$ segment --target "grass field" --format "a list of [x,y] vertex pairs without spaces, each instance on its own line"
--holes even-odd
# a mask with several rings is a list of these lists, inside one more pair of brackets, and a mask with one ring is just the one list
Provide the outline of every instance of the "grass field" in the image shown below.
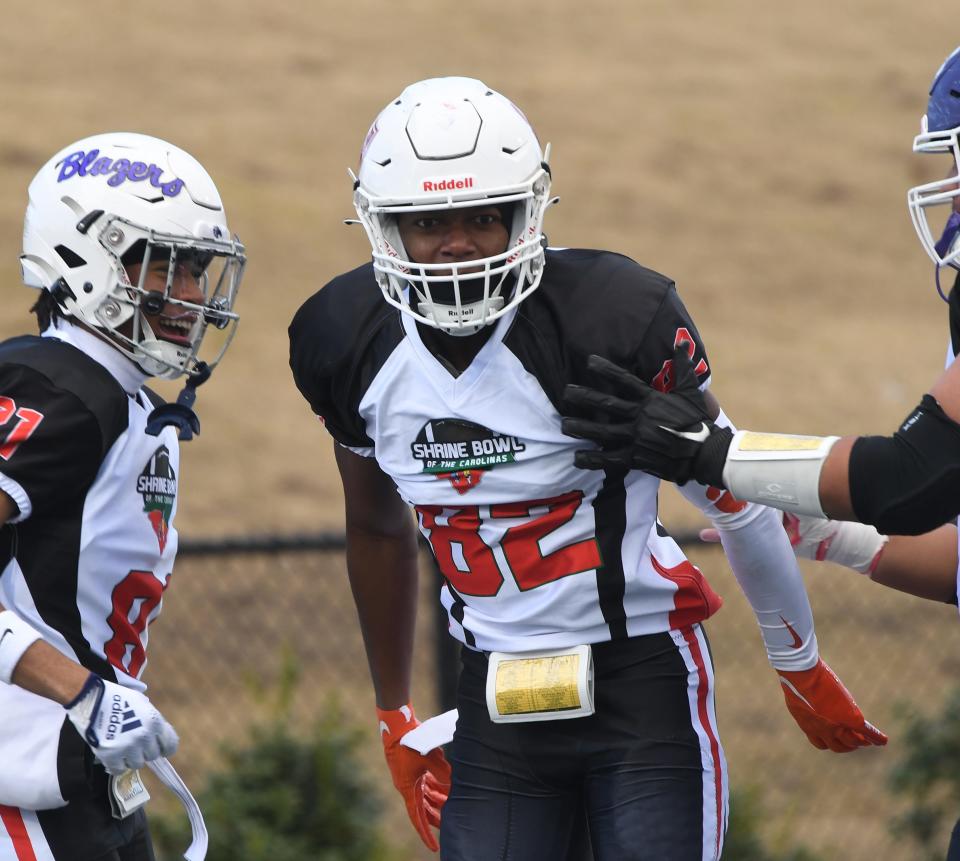
[[[947,321],[904,205],[906,188],[945,169],[910,152],[930,79],[956,38],[941,7],[888,0],[789,4],[658,0],[536,3],[527,5],[308,0],[133,3],[116,10],[5,0],[0,40],[0,291],[0,337],[28,330],[31,295],[19,285],[17,259],[26,185],[41,163],[60,146],[95,131],[126,128],[165,136],[197,155],[218,181],[233,225],[249,248],[250,264],[240,299],[241,328],[231,352],[198,400],[205,432],[184,450],[178,528],[189,537],[336,528],[341,522],[341,497],[328,439],[294,389],[286,364],[286,324],[303,299],[331,277],[370,255],[362,230],[341,225],[352,213],[346,167],[355,166],[362,137],[378,109],[412,80],[439,74],[471,74],[513,97],[553,149],[554,190],[563,198],[546,223],[553,244],[615,249],[675,278],[710,350],[716,394],[733,420],[743,426],[821,433],[886,432],[912,407],[943,365]],[[802,838],[831,858],[908,860],[907,850],[888,844],[880,772],[895,749],[838,760],[802,746],[762,665],[754,627],[718,553],[700,562],[730,600],[710,628],[720,679],[721,718],[734,778],[761,784],[775,811],[770,836]],[[810,577],[823,653],[882,725],[896,697],[930,709],[957,672],[957,630],[951,611],[880,590],[838,571],[819,571]],[[663,494],[664,518],[673,529],[692,525],[695,517],[673,493]],[[172,649],[175,598],[173,590],[154,642]],[[156,655],[151,673],[157,681],[178,671]],[[332,650],[353,630],[349,613],[342,613]],[[236,613],[257,599],[233,593]],[[760,690],[767,679],[762,701],[740,694]]]

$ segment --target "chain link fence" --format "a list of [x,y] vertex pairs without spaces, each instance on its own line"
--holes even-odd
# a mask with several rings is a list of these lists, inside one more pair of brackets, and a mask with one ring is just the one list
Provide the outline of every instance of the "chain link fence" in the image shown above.
[[[891,735],[889,747],[838,755],[812,748],[786,712],[776,675],[768,667],[754,617],[719,549],[694,543],[684,549],[725,600],[725,607],[706,624],[717,672],[717,711],[734,793],[748,794],[762,813],[761,833],[774,858],[785,857],[794,847],[805,846],[820,861],[913,861],[917,849],[892,837],[888,825],[905,806],[889,789],[889,775],[903,748],[903,714],[936,713],[960,672],[960,633],[953,609],[890,591],[844,569],[805,562],[804,569],[815,614],[821,654],[850,689],[868,718]],[[299,676],[288,717],[297,729],[336,708],[345,722],[366,731],[361,763],[381,790],[388,809],[383,824],[392,841],[411,859],[434,857],[420,848],[389,780],[376,732],[372,689],[346,572],[342,534],[183,544],[160,622],[151,628],[150,663],[145,676],[155,702],[179,730],[182,742],[175,763],[190,786],[202,788],[207,773],[217,766],[223,743],[242,743],[251,724],[267,719],[276,708],[276,691],[285,667],[296,666]],[[421,718],[450,707],[458,655],[437,600],[438,576],[426,554],[422,554],[421,587],[413,697]],[[175,808],[172,798],[156,787],[152,806],[159,812]]]

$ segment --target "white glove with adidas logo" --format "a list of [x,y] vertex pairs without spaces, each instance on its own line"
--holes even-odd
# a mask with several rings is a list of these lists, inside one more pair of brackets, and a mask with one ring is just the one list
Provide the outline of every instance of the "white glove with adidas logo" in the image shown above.
[[65,706],[70,720],[109,774],[121,774],[127,770],[141,768],[149,761],[174,754],[180,741],[172,726],[151,703],[144,694],[103,679],[92,672],[77,697]]

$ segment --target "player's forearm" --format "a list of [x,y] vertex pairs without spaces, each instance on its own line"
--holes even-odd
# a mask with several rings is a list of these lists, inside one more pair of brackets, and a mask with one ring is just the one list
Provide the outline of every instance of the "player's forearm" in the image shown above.
[[[732,570],[757,619],[771,665],[779,669],[804,671],[816,663],[818,652],[812,613],[801,574],[788,538],[782,527],[780,513],[757,504],[745,505],[732,499],[729,494],[718,495],[714,490],[696,482],[688,482],[678,488],[679,492],[709,518],[718,532]],[[722,426],[733,428],[729,420],[716,404],[713,418]]]
[[61,704],[69,703],[78,695],[90,672],[61,653],[51,645],[39,638],[39,634],[26,622],[0,605],[0,679],[33,693],[53,700]]
[[812,612],[797,562],[776,512],[759,506],[751,506],[743,512],[742,526],[733,518],[715,522],[730,566],[757,619],[770,662],[776,668],[786,670],[805,670],[816,664],[818,652]]
[[412,531],[408,537],[386,537],[347,527],[347,565],[378,707],[391,710],[409,702],[411,670],[417,601],[418,561],[416,541]]
[[[927,394],[891,436],[811,437],[745,432],[734,434],[719,453],[723,459],[722,482],[736,497],[772,505],[794,514],[854,520],[875,526],[882,534],[921,535],[955,519],[960,513],[960,497],[955,490],[960,479],[960,425],[948,416],[933,397]],[[704,447],[704,453],[717,451]]]
[[41,640],[32,645],[25,653],[15,668],[12,680],[14,684],[31,692],[55,701],[62,705],[72,702],[78,695],[90,673],[87,669],[66,657],[51,645]]
[[957,598],[957,571],[958,559],[957,528],[953,525],[947,525],[920,536],[891,536],[875,568],[870,576],[875,582],[926,599],[951,603]]
[[850,451],[858,437],[842,437],[835,442],[823,463],[819,479],[819,498],[824,514],[833,519],[840,520],[857,520],[850,497],[849,466]]
[[564,433],[598,443],[600,449],[577,451],[574,463],[589,470],[614,466],[639,468],[682,485],[692,479],[703,485],[727,488],[736,498],[775,507],[797,516],[832,517],[869,523],[884,534],[921,535],[955,519],[960,515],[960,498],[956,491],[960,477],[960,363],[955,361],[892,435],[851,438],[806,436],[738,431],[725,427],[709,398],[699,390],[696,374],[683,343],[678,345],[673,357],[674,389],[660,392],[624,369],[592,356],[593,370],[619,384],[630,398],[612,399],[601,391],[571,384],[564,393],[570,404],[617,412],[618,422],[564,418]]

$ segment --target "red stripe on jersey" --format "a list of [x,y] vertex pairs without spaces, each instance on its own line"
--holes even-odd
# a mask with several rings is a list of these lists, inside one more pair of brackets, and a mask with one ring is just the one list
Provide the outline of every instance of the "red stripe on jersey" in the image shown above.
[[13,807],[0,805],[0,819],[12,841],[17,861],[37,861],[20,809]]
[[665,567],[651,554],[651,562],[654,568],[659,574],[677,585],[677,590],[674,596],[674,610],[669,613],[669,624],[672,629],[682,629],[708,618],[722,607],[722,598],[714,592],[699,570],[687,560],[672,568]]
[[695,632],[692,628],[686,627],[681,632],[690,649],[691,655],[696,667],[698,676],[697,697],[697,706],[700,722],[709,739],[711,755],[713,763],[717,830],[716,837],[716,858],[720,857],[721,838],[723,829],[723,776],[719,740],[710,718],[708,703],[710,684],[700,644]]

